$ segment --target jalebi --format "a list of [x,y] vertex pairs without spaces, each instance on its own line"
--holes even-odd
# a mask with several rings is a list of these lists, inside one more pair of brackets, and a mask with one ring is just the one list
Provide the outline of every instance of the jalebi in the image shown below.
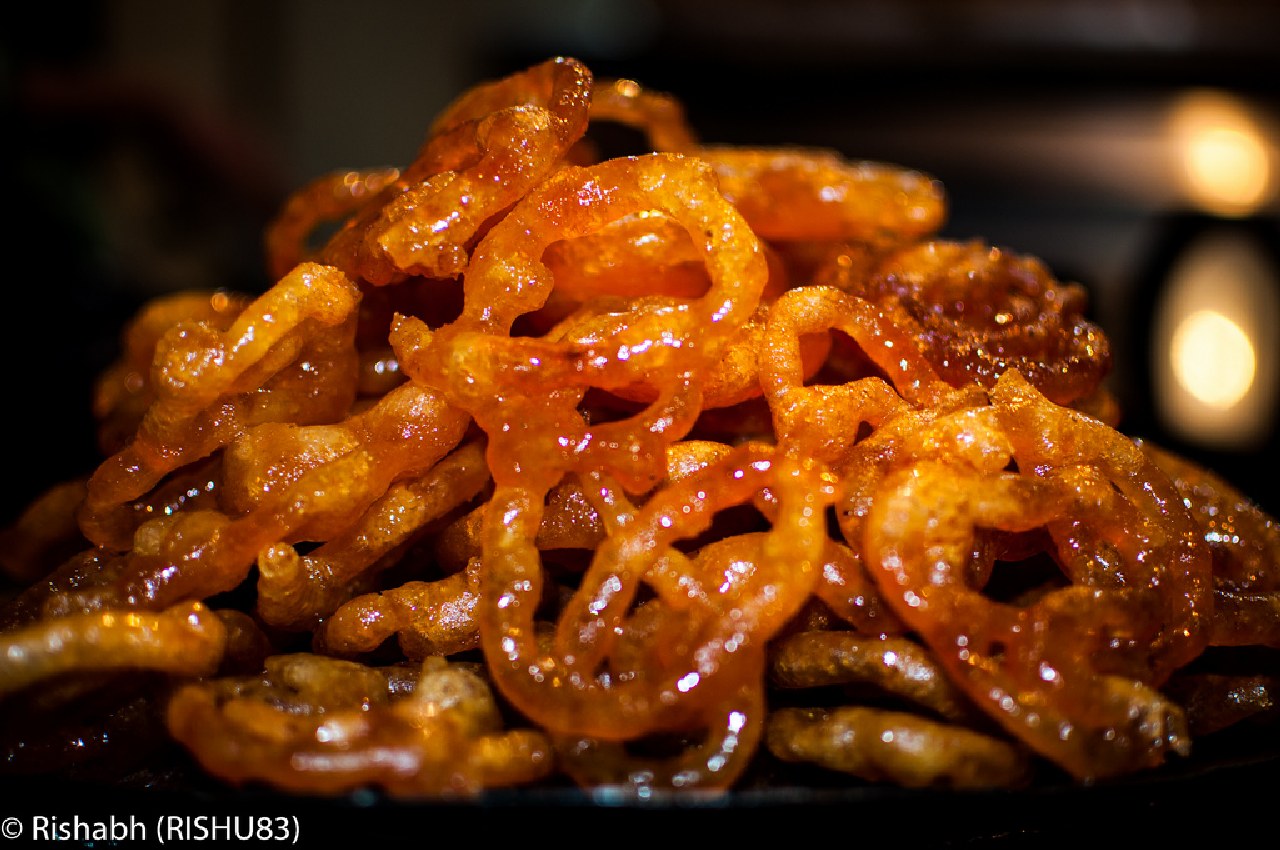
[[[42,496],[0,536],[0,569],[14,588],[0,612],[0,702],[28,705],[9,745],[60,769],[75,762],[85,720],[59,725],[50,709],[73,703],[119,713],[103,731],[160,720],[192,769],[227,783],[325,795],[372,787],[395,796],[448,797],[545,782],[649,796],[658,791],[723,793],[803,765],[851,784],[1021,788],[1049,771],[1084,782],[1152,769],[1187,755],[1197,739],[1274,714],[1279,678],[1252,654],[1280,649],[1280,536],[1274,521],[1222,478],[1118,429],[1123,409],[1105,383],[1113,354],[1104,331],[1088,319],[1085,287],[1058,281],[1041,261],[981,242],[942,239],[947,200],[933,176],[810,147],[740,148],[700,140],[676,98],[625,79],[597,81],[583,63],[563,56],[465,91],[433,120],[413,162],[323,175],[287,199],[266,233],[266,291],[170,293],[146,306],[123,333],[119,360],[100,378],[94,402],[104,460],[97,469]],[[592,133],[606,122],[640,132],[647,151],[604,159]],[[97,753],[146,736],[102,731]]]

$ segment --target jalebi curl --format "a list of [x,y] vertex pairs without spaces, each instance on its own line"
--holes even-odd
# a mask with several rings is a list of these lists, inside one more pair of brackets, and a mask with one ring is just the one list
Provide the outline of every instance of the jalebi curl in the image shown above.
[[[800,608],[816,580],[824,537],[821,503],[830,496],[816,468],[777,460],[769,449],[748,446],[733,452],[654,494],[641,509],[633,508],[615,488],[599,485],[589,490],[609,533],[561,616],[550,647],[534,639],[533,616],[542,579],[533,539],[541,511],[539,502],[517,488],[498,488],[488,510],[480,614],[482,644],[496,682],[508,698],[558,737],[579,775],[624,779],[627,766],[647,765],[648,775],[696,780],[704,787],[725,787],[745,767],[741,758],[725,759],[725,747],[745,746],[762,732],[747,709],[760,703],[741,687],[762,688],[763,650],[768,639]],[[767,486],[777,495],[778,509],[773,532],[727,538],[704,549],[691,561],[671,546],[678,539],[705,531],[719,510],[750,499]],[[619,654],[630,660],[605,679],[596,676],[598,665],[626,647],[619,633],[642,580],[659,595],[645,610],[658,617],[645,628],[647,649]],[[625,758],[618,747],[607,744],[680,729],[705,736],[692,749],[661,764]]]
[[667,94],[649,89],[630,79],[617,79],[604,82],[593,90],[590,114],[592,122],[613,121],[643,132],[654,152],[696,153],[698,141],[679,101]]
[[[934,434],[952,424],[961,440],[997,440],[986,452],[970,455],[982,463],[930,460],[907,464],[885,478],[866,522],[864,554],[894,612],[919,634],[969,697],[1026,744],[1081,778],[1112,775],[1159,764],[1167,752],[1186,752],[1189,740],[1183,711],[1153,689],[1205,647],[1211,602],[1208,555],[1195,542],[1186,510],[1169,484],[1129,441],[1104,426],[1048,402],[1012,371],[997,382],[990,414],[999,424],[976,431],[965,415],[940,421]],[[1050,591],[1025,608],[988,599],[965,579],[977,527],[1023,532],[1043,525],[1058,542],[1057,555],[1071,586]],[[1005,472],[1014,459],[1022,473]]]
[[337,220],[357,212],[367,205],[377,202],[383,190],[395,184],[401,175],[398,167],[366,170],[334,172],[313,181],[290,195],[268,227],[266,233],[267,268],[274,280],[283,277],[300,262],[314,259],[314,252],[308,247],[308,237],[324,222]]
[[304,263],[241,312],[224,331],[206,321],[178,324],[167,331],[156,346],[151,385],[155,394],[131,442],[102,463],[89,480],[87,496],[80,513],[81,528],[93,543],[121,550],[128,549],[133,529],[119,508],[149,492],[166,474],[220,450],[254,424],[271,421],[331,421],[345,414],[354,394],[355,351],[351,340],[359,291],[341,272],[329,267]]
[[1094,394],[1111,365],[1110,342],[1098,326],[1085,318],[1086,292],[1080,285],[1058,283],[1040,261],[974,242],[927,241],[892,254],[868,275],[850,274],[850,267],[837,262],[825,266],[816,279],[878,304],[898,306],[910,316],[917,347],[943,378],[956,387],[974,384],[990,388],[1004,372],[1015,369],[1050,399],[1062,405]]
[[[1037,258],[941,237],[947,202],[939,181],[918,171],[807,147],[739,148],[703,142],[676,98],[626,79],[597,80],[582,62],[562,56],[465,91],[430,121],[418,151],[405,166],[334,171],[291,194],[267,229],[265,259],[273,284],[256,295],[214,291],[166,295],[139,311],[93,395],[103,462],[88,476],[53,487],[0,535],[0,708],[4,771],[106,769],[112,781],[175,740],[212,779],[309,795],[372,791],[426,800],[536,783],[575,784],[610,802],[824,779],[940,788],[1020,787],[1049,769],[1086,782],[1160,767],[1204,734],[1263,728],[1277,710],[1273,654],[1280,645],[1280,533],[1269,516],[1212,472],[1117,430],[1123,410],[1105,381],[1112,351],[1078,284],[1060,282]],[[611,153],[629,134],[638,156]]]
[[224,333],[250,302],[247,297],[227,292],[182,292],[157,298],[147,303],[129,323],[122,337],[122,354],[95,382],[93,405],[94,416],[98,421],[98,443],[103,452],[115,453],[132,439],[147,409],[156,400],[152,379],[152,367],[157,345],[170,330],[181,323],[199,322]]
[[833,151],[806,149],[746,149],[704,145],[696,152],[713,166],[723,191],[761,237],[770,240],[856,240],[873,244],[900,244],[935,233],[945,217],[945,200],[939,183],[924,174],[884,163],[850,162]]
[[[754,313],[768,273],[756,238],[716,189],[708,168],[697,161],[670,155],[615,159],[587,169],[565,167],[524,198],[486,237],[477,250],[464,282],[465,300],[462,316],[451,326],[434,332],[408,319],[392,331],[400,363],[410,377],[441,388],[453,404],[471,414],[489,437],[489,461],[496,483],[541,481],[535,487],[550,487],[567,469],[605,467],[631,490],[646,490],[663,476],[666,445],[683,437],[701,408],[701,387],[696,380],[731,336]],[[660,208],[681,224],[700,245],[712,285],[699,300],[666,303],[661,316],[619,326],[616,333],[581,346],[551,340],[507,337],[516,319],[544,305],[554,278],[538,258],[552,241],[588,234],[638,209]],[[623,421],[588,426],[576,408],[586,388],[618,389],[644,381],[657,372],[673,374],[660,396],[641,412]]]
[[381,204],[368,205],[369,214],[354,217],[335,235],[321,253],[323,260],[347,271],[354,278],[377,284],[390,284],[413,274],[433,278],[458,276],[467,266],[469,250],[482,227],[550,174],[587,127],[592,80],[589,70],[575,59],[557,58],[498,82],[471,90],[446,109],[433,124],[426,143]]
[[408,688],[398,689],[391,674],[355,663],[305,654],[273,657],[261,677],[222,679],[187,685],[176,694],[168,707],[167,727],[211,773],[237,784],[260,780],[287,790],[312,793],[340,791],[352,787],[377,786],[394,795],[471,796],[481,789],[530,783],[548,775],[554,762],[547,739],[532,730],[501,731],[500,715],[487,686],[475,673],[437,658],[427,660]]
[[262,549],[258,556],[258,611],[265,621],[278,628],[311,629],[357,592],[385,559],[409,543],[424,525],[476,496],[489,479],[481,448],[474,444],[462,447],[433,466],[427,474],[392,484],[355,523],[334,535],[308,554],[300,554],[295,546],[278,544]]
[[1141,448],[1171,480],[1190,510],[1195,526],[1212,558],[1214,599],[1209,641],[1214,646],[1248,645],[1280,646],[1280,528],[1257,504],[1220,476],[1149,441],[1139,441]]

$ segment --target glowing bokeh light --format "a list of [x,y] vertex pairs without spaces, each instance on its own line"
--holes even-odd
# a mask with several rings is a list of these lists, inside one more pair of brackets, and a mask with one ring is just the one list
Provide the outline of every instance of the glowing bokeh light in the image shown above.
[[1175,377],[1190,394],[1208,406],[1221,409],[1230,408],[1246,396],[1253,384],[1256,372],[1256,355],[1248,334],[1229,318],[1214,310],[1200,310],[1185,317],[1174,330],[1171,341],[1171,357]]
[[1273,145],[1256,118],[1242,102],[1224,93],[1197,89],[1181,97],[1172,108],[1169,121],[1169,133],[1181,171],[1182,190],[1189,200],[1205,211],[1224,216],[1243,216],[1255,211],[1272,199],[1276,188]]
[[1152,379],[1157,412],[1165,427],[1196,444],[1222,449],[1250,449],[1268,440],[1274,426],[1273,416],[1280,393],[1280,337],[1274,331],[1280,324],[1280,281],[1273,265],[1255,241],[1226,227],[1204,233],[1191,242],[1169,270],[1162,294],[1154,306]]

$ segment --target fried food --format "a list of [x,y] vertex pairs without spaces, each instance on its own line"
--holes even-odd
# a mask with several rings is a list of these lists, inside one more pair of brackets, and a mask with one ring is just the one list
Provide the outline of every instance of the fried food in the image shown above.
[[[158,684],[143,700],[198,769],[224,782],[327,795],[371,787],[399,797],[455,796],[547,781],[646,796],[663,789],[718,794],[801,763],[851,782],[953,787],[1021,787],[1045,766],[1084,782],[1158,768],[1204,735],[1274,714],[1275,676],[1243,652],[1280,649],[1280,539],[1273,520],[1215,475],[1117,430],[1122,411],[1104,383],[1112,351],[1078,284],[1057,281],[1041,261],[986,244],[940,239],[947,204],[939,181],[912,170],[807,148],[747,149],[702,142],[676,99],[628,80],[596,81],[581,61],[560,57],[465,92],[436,118],[412,163],[325,175],[288,198],[266,234],[266,265],[276,283],[261,294],[181,293],[160,298],[137,314],[94,398],[104,461],[83,480],[60,484],[4,532],[3,572],[16,587],[0,612],[0,700],[45,708],[103,690],[126,674]],[[652,151],[604,160],[594,152],[592,129],[607,121],[641,131]],[[60,752],[61,734],[31,730],[31,747]]]
[[587,127],[592,75],[578,60],[558,57],[500,81],[475,87],[460,97],[437,118],[418,156],[373,204],[364,205],[369,214],[353,216],[322,250],[321,259],[370,284],[389,284],[411,276],[456,277],[468,266],[469,249],[482,226],[550,174]]
[[501,730],[498,709],[484,680],[464,666],[450,665],[437,655],[425,662],[416,676],[406,678],[353,662],[304,654],[273,656],[262,676],[224,679],[186,685],[169,702],[167,724],[172,734],[217,774],[233,781],[263,780],[298,790],[321,793],[375,784],[398,796],[459,796],[485,788],[533,782],[549,773],[552,763],[546,738],[530,730]]
[[1280,647],[1280,528],[1258,505],[1221,477],[1148,441],[1139,441],[1141,448],[1171,479],[1178,493],[1189,508],[1196,528],[1210,554],[1213,564],[1214,601],[1209,640],[1211,645],[1261,645]]
[[769,750],[782,760],[811,762],[875,782],[889,782],[911,788],[935,786],[960,788],[1019,787],[1030,775],[1025,753],[1009,743],[969,730],[914,715],[857,706],[844,706],[832,710],[784,708],[770,716],[767,740]]
[[945,380],[957,387],[975,384],[990,388],[1003,372],[1015,370],[1053,401],[1064,405],[1094,393],[1110,368],[1110,344],[1100,328],[1085,318],[1086,295],[1081,285],[1058,283],[1040,261],[976,242],[964,243],[929,240],[890,253],[868,274],[840,252],[816,275],[818,280],[875,303],[899,306],[910,319],[903,321],[915,337],[918,348]]
[[227,631],[221,620],[200,602],[179,605],[158,613],[123,610],[94,611],[54,618],[6,632],[6,651],[0,666],[0,695],[8,695],[42,681],[79,672],[123,669],[163,671],[194,676],[215,673],[225,650]]
[[776,641],[770,651],[770,681],[780,688],[817,688],[838,685],[876,691],[926,709],[942,718],[961,721],[973,719],[973,709],[956,690],[930,653],[916,641],[907,638],[860,635],[852,630],[802,631]]
[[[1047,402],[1012,370],[998,381],[989,408],[946,416],[917,437],[974,442],[980,465],[970,465],[964,456],[908,462],[886,478],[867,517],[864,557],[884,574],[880,582],[895,613],[923,637],[955,682],[981,707],[1029,746],[1081,777],[1112,775],[1162,763],[1166,750],[1187,752],[1188,740],[1182,711],[1154,690],[1175,669],[1191,661],[1205,648],[1211,596],[1211,566],[1167,480],[1156,477],[1136,446],[1117,434],[1108,441],[1105,426]],[[1068,586],[1046,592],[1027,607],[995,602],[974,591],[968,570],[976,527],[1021,532],[1041,527],[1049,531]],[[1034,474],[1004,472],[1012,462]]]

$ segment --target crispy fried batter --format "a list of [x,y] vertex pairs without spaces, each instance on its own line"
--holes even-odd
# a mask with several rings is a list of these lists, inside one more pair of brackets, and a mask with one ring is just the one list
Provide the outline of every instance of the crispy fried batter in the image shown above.
[[[19,584],[0,613],[0,697],[42,706],[141,672],[177,686],[165,728],[215,778],[330,794],[372,785],[401,796],[457,795],[551,779],[630,794],[735,788],[758,758],[809,762],[875,782],[962,787],[1017,786],[1042,759],[1084,780],[1153,768],[1203,734],[1274,713],[1274,682],[1241,647],[1280,648],[1280,536],[1272,520],[1214,475],[1118,432],[1119,408],[1103,382],[1112,360],[1106,335],[1086,317],[1083,287],[1059,282],[1040,261],[980,243],[939,240],[947,205],[938,181],[912,170],[803,147],[753,149],[704,144],[673,97],[622,79],[598,84],[582,62],[562,56],[466,91],[436,117],[412,163],[324,176],[290,196],[266,234],[271,286],[264,294],[182,293],[153,301],[125,329],[120,359],[100,378],[94,403],[105,460],[85,481],[54,490],[2,536],[4,575]],[[651,153],[601,160],[588,133],[592,122],[617,122],[645,133]],[[1209,645],[1239,662],[1223,674],[1196,665]],[[10,730],[9,744],[49,752],[51,736]],[[338,228],[322,246],[309,244],[323,223]]]

